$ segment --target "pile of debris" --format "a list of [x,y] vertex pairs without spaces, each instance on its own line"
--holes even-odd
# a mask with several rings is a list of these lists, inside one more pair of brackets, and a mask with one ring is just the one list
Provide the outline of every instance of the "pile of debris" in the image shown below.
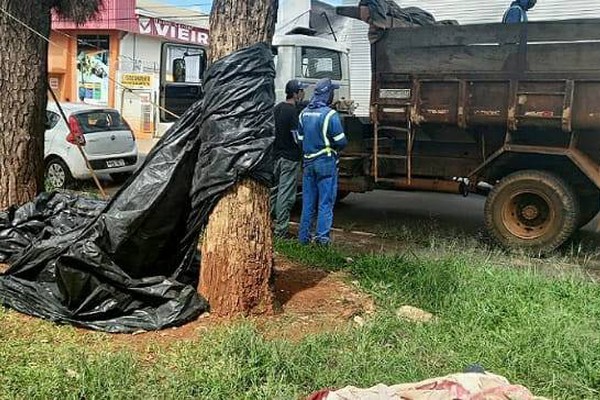
[[324,390],[310,396],[307,400],[431,400],[538,400],[545,400],[544,398],[535,396],[526,388],[520,385],[511,384],[507,379],[501,376],[483,372],[476,372],[450,375],[440,378],[429,379],[421,382],[388,386],[381,384],[369,389],[361,389],[354,387],[348,387],[335,391]]
[[337,7],[337,14],[340,15],[364,21],[370,25],[369,38],[372,43],[376,42],[381,36],[385,30],[393,28],[401,28],[420,27],[434,25],[458,25],[458,22],[454,20],[447,20],[437,21],[432,14],[418,7],[410,7],[402,8],[394,0],[360,0],[358,7],[347,6]]

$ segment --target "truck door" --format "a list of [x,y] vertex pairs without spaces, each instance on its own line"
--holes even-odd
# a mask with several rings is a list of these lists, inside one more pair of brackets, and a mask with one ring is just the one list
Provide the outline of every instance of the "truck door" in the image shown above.
[[160,117],[160,122],[165,123],[173,122],[189,108],[193,104],[197,101],[202,98],[203,93],[202,86],[202,80],[206,66],[206,51],[202,46],[186,45],[170,43],[165,43],[162,47],[160,85],[160,93],[159,98],[161,109],[159,113]]

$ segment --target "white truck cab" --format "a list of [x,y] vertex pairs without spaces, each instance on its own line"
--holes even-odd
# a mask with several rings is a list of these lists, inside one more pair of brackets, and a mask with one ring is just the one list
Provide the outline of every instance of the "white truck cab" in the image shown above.
[[349,53],[348,48],[339,42],[312,36],[300,34],[288,34],[273,37],[273,45],[275,52],[276,79],[275,84],[277,101],[285,101],[285,84],[292,79],[297,79],[310,85],[306,90],[306,101],[311,97],[316,82],[323,78],[329,78],[340,85],[340,89],[336,93],[336,100],[350,98]]

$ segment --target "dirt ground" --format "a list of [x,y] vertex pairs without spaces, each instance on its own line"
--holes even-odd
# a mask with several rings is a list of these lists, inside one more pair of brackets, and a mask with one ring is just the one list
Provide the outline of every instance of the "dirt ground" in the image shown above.
[[[277,310],[274,316],[250,318],[266,337],[293,340],[299,340],[309,334],[331,331],[349,324],[355,324],[354,318],[374,313],[374,303],[370,297],[360,291],[347,274],[339,272],[329,273],[318,269],[306,267],[277,256],[275,272],[275,293]],[[182,340],[191,340],[198,337],[201,333],[217,326],[223,326],[232,322],[205,314],[195,321],[180,327],[154,332],[138,332],[127,335],[110,335],[116,345],[123,344],[145,347],[152,344],[167,345]]]

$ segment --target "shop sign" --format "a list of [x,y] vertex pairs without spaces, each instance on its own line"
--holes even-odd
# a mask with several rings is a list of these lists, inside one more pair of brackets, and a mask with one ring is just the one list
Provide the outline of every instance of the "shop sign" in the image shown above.
[[187,43],[203,45],[208,45],[209,37],[208,32],[206,29],[185,25],[163,20],[158,18],[139,17],[139,33],[149,35],[161,37],[176,41]]
[[122,75],[121,82],[122,85],[130,89],[145,89],[152,88],[152,75],[148,74],[138,73],[127,73]]
[[48,81],[49,85],[52,90],[59,90],[59,85],[60,83],[58,78],[56,77],[50,77]]

